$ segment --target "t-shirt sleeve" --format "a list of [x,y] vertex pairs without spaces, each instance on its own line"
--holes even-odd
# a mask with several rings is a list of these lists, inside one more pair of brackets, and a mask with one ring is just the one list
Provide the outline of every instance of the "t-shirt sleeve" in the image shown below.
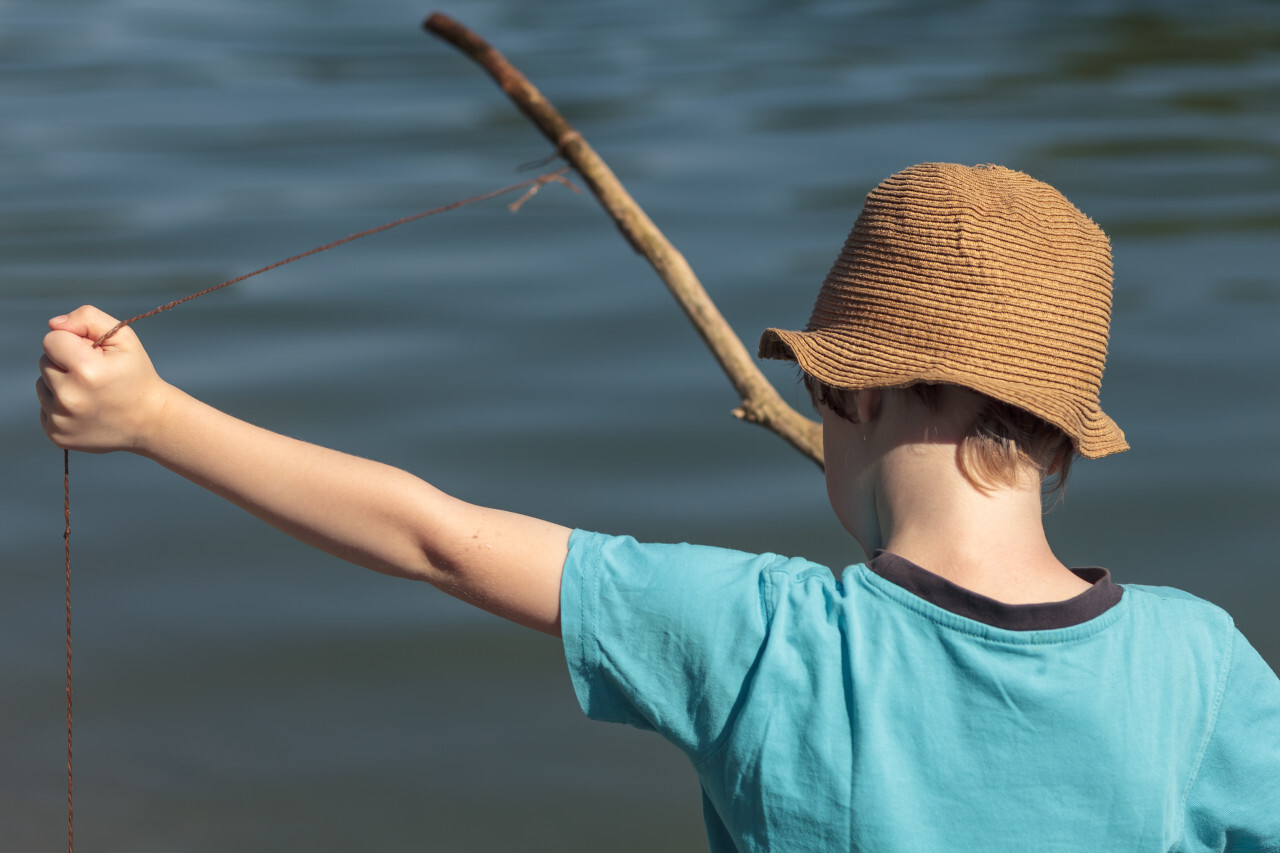
[[1188,797],[1188,814],[1191,830],[1205,849],[1280,852],[1280,680],[1239,631],[1235,631],[1230,668],[1223,689],[1216,720]]
[[578,531],[572,534],[561,587],[561,626],[567,663],[577,698],[584,712],[593,719],[626,723],[661,733],[695,759],[725,730],[763,642],[765,621],[763,592],[767,569],[782,558],[701,546],[641,544],[630,538]]

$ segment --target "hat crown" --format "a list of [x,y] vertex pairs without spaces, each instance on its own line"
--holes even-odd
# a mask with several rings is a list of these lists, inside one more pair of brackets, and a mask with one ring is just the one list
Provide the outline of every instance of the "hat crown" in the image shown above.
[[761,344],[761,355],[797,358],[805,370],[838,387],[894,387],[923,381],[956,383],[1019,406],[1064,429],[1084,455],[1102,455],[1127,447],[1118,428],[1099,410],[1098,396],[1107,350],[1111,300],[1112,267],[1109,241],[1101,229],[1053,188],[1022,173],[1001,167],[932,163],[913,166],[885,180],[872,191],[820,291],[805,333],[767,333]]

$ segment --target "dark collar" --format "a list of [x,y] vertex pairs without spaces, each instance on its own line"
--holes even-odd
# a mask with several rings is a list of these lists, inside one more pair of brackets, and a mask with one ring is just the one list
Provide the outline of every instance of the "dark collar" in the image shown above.
[[888,551],[879,550],[867,564],[874,573],[925,600],[952,613],[995,627],[1018,631],[1047,630],[1070,627],[1092,620],[1118,603],[1123,595],[1123,589],[1111,580],[1109,571],[1101,567],[1071,569],[1075,574],[1091,584],[1089,589],[1066,601],[1026,604],[1009,604],[975,593]]

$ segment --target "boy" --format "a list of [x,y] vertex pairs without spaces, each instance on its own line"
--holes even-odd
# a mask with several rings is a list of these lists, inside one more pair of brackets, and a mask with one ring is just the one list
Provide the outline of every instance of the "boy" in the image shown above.
[[503,617],[563,637],[574,690],[589,716],[656,730],[686,752],[699,774],[712,850],[1280,850],[1280,682],[1222,611],[1175,589],[1115,585],[1104,569],[1069,570],[1052,554],[1041,524],[1042,483],[1065,478],[1072,456],[1099,457],[1128,448],[1121,431],[1097,406],[1110,317],[1110,246],[1099,228],[1048,185],[1003,168],[924,163],[887,179],[872,192],[820,294],[806,332],[765,331],[760,355],[797,361],[823,420],[829,500],[842,523],[874,559],[838,574],[806,561],[684,545],[645,545],[463,503],[398,470],[275,435],[215,411],[159,379],[132,330],[125,328],[98,350],[91,345],[115,320],[88,306],[51,321],[38,386],[44,428],[57,445],[91,451],[128,450],[149,457],[317,547],[378,571],[423,580]]

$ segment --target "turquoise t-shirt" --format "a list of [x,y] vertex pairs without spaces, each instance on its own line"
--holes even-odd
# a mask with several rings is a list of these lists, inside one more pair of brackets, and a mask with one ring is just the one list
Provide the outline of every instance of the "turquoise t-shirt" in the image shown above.
[[1083,623],[1048,630],[1014,630],[985,623],[934,604],[860,564],[839,575],[809,561],[688,545],[643,545],[632,539],[574,531],[562,585],[562,626],[569,669],[580,704],[589,717],[655,730],[685,752],[700,778],[709,841],[712,851],[1147,851],[1280,850],[1280,681],[1219,608],[1175,589],[1126,585],[1119,600]]

